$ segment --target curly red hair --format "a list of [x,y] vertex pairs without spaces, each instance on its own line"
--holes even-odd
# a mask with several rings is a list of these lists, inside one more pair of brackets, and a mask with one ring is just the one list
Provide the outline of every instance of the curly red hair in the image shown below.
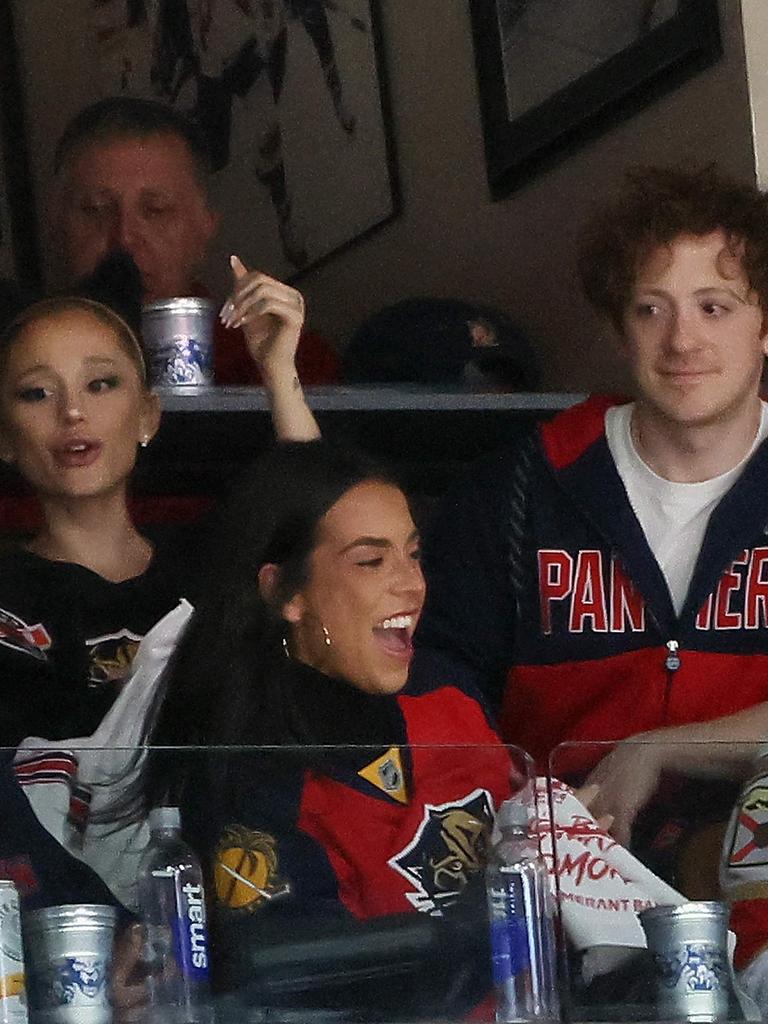
[[578,269],[584,294],[594,307],[609,318],[617,330],[622,334],[624,313],[630,300],[638,270],[656,248],[669,244],[681,235],[703,236],[720,229],[726,234],[729,252],[738,258],[763,313],[764,324],[768,318],[768,197],[756,187],[722,176],[712,164],[693,171],[659,167],[641,167],[628,171],[624,187],[616,201],[599,210],[587,224],[582,234],[578,259]]

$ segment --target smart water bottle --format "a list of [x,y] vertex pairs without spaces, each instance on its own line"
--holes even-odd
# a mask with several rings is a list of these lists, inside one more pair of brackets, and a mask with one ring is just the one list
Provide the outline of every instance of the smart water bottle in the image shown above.
[[212,1019],[209,997],[209,960],[204,889],[200,864],[192,850],[181,838],[179,809],[175,807],[158,807],[149,814],[150,840],[140,860],[138,871],[139,905],[145,931],[144,959],[149,963],[150,1021],[165,1024],[208,1024]]
[[489,913],[493,979],[497,997],[496,1019],[500,1022],[555,1021],[560,1020],[559,1001],[557,991],[557,953],[552,904],[546,867],[535,839],[530,836],[527,806],[520,801],[508,800],[500,807],[496,822],[500,837],[490,850],[486,873],[486,889]]

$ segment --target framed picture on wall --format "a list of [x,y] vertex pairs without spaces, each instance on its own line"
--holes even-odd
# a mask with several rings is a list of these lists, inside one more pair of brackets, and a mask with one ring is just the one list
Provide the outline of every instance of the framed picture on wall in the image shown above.
[[376,2],[363,0],[219,0],[214,4],[189,0],[173,3],[126,2],[122,0],[81,0],[89,8],[100,95],[127,93],[161,99],[195,116],[207,137],[213,158],[213,197],[222,217],[221,236],[228,250],[279,276],[291,276],[314,265],[386,222],[397,213],[397,193]]
[[11,229],[11,220],[10,205],[8,199],[8,188],[3,159],[0,163],[0,278],[13,279],[17,274],[16,260]]
[[39,253],[34,201],[26,147],[26,134],[24,129],[22,97],[18,73],[18,56],[16,52],[11,10],[7,4],[0,5],[0,278],[15,280],[30,290],[36,290],[40,283]]
[[717,59],[721,53],[717,0],[546,0],[470,0],[488,179],[493,198],[502,198],[537,174]]

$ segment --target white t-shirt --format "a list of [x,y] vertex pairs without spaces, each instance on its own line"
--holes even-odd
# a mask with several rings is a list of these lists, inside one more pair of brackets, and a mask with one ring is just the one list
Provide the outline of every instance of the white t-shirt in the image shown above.
[[675,610],[678,615],[682,609],[698,555],[712,511],[741,474],[747,461],[757,446],[768,434],[768,405],[763,401],[759,428],[752,447],[741,462],[725,473],[706,481],[691,483],[672,482],[657,475],[640,457],[633,442],[630,427],[634,403],[612,407],[606,411],[605,422],[607,442],[632,507],[667,582]]

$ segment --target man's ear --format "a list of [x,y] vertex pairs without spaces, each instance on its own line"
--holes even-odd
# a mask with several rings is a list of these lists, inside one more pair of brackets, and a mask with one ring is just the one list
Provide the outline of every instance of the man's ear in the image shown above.
[[196,219],[196,239],[200,250],[197,256],[197,262],[201,264],[205,260],[209,246],[219,229],[221,218],[220,211],[209,204],[207,197],[203,197],[197,210]]
[[221,221],[221,214],[219,210],[208,205],[207,244],[218,234]]

